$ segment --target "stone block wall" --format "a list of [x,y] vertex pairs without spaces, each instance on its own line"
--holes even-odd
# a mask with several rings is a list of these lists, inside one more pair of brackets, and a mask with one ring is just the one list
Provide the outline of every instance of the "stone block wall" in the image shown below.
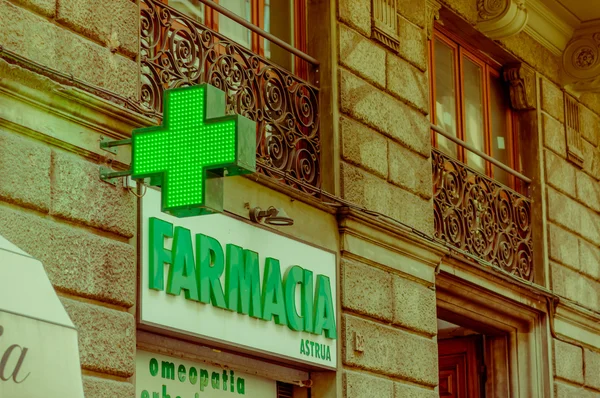
[[576,397],[587,398],[596,398],[600,396],[600,351],[593,350],[554,339],[554,371],[555,381],[554,385],[555,397],[560,398]]
[[137,98],[138,65],[136,61],[138,50],[138,7],[134,0],[91,1],[83,0],[18,0],[14,1],[0,0],[0,43],[4,48],[45,66],[98,86],[105,88],[125,97]]
[[548,247],[552,288],[556,294],[593,310],[600,312],[600,150],[597,145],[600,132],[600,116],[584,104],[580,104],[580,120],[584,162],[582,168],[568,160],[567,152],[568,148],[565,127],[564,94],[560,88],[545,78],[540,79],[541,97],[541,113],[544,149],[543,158],[546,184],[545,189],[547,204],[547,222]]
[[435,290],[421,281],[413,280],[393,270],[353,256],[341,259],[341,273],[342,337],[343,391],[345,397],[359,398],[364,397],[401,397],[432,398],[436,396],[434,389],[438,382],[437,368],[436,317]]
[[[133,243],[136,227],[136,198],[122,188],[103,183],[98,178],[98,166],[74,154],[33,139],[0,128],[0,221],[0,234],[43,263],[49,277],[78,331],[80,355],[86,398],[107,397],[126,397],[135,395],[131,378],[134,372],[136,337],[133,310],[136,298],[136,251]],[[45,2],[38,2],[41,8]]]
[[430,156],[431,146],[428,115],[429,101],[429,85],[427,73],[427,42],[424,28],[425,12],[425,2],[412,1],[398,6],[398,33],[401,44],[396,52],[371,37],[372,0],[339,0],[337,11],[339,102],[340,117],[338,121],[341,141],[341,191],[344,198],[370,209],[390,216],[428,234],[433,235],[432,182]]

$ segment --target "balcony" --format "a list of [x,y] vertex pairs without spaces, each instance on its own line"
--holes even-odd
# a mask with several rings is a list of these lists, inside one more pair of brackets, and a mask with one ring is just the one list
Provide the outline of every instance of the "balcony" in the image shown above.
[[[240,114],[257,122],[257,171],[310,194],[318,192],[321,182],[319,100],[319,88],[221,34],[205,26],[157,0],[141,0],[141,83],[140,100],[144,107],[162,114],[162,98],[165,89],[208,83],[226,92],[227,100],[227,112]],[[305,54],[283,43],[278,44],[302,60],[304,66],[297,69],[308,69],[308,76],[316,76],[318,62]],[[237,21],[256,34],[272,41],[277,39],[244,21]],[[228,11],[214,3],[201,0],[206,6],[226,15]]]
[[[461,250],[486,261],[503,270],[529,281],[533,280],[533,253],[531,225],[531,199],[501,184],[434,148],[432,152],[434,218],[435,237]],[[467,149],[485,158],[496,166],[502,165],[506,171],[525,183],[531,183],[528,178],[471,148],[463,142],[432,125],[433,130]]]

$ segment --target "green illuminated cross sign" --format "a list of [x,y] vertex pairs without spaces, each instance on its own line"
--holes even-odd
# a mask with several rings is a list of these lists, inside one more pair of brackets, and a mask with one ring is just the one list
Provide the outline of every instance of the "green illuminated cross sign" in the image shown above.
[[132,178],[137,179],[151,177],[151,185],[160,185],[162,189],[162,211],[178,217],[185,217],[222,211],[222,185],[220,176],[245,174],[255,172],[256,123],[240,115],[225,116],[225,92],[207,84],[168,90],[164,94],[164,105],[163,126],[137,129],[132,132]]

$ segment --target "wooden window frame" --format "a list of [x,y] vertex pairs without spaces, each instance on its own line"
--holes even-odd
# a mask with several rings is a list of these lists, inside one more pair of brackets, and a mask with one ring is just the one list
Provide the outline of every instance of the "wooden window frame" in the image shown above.
[[[453,50],[453,59],[455,86],[456,116],[456,126],[457,138],[467,142],[465,123],[465,111],[463,71],[464,59],[467,58],[481,68],[482,74],[482,96],[484,107],[483,122],[484,134],[484,152],[492,157],[492,138],[491,95],[490,82],[491,78],[502,78],[502,65],[483,53],[459,36],[436,23],[432,39],[428,43],[428,47],[430,78],[430,120],[435,124],[437,120],[435,101],[436,97],[435,66],[435,55],[434,44],[437,38]],[[517,164],[519,150],[518,141],[515,136],[517,129],[515,125],[516,121],[511,108],[506,106],[507,129],[506,133],[508,153],[508,166],[514,169],[518,169]],[[458,160],[467,165],[468,160],[467,151],[463,146],[457,145]],[[489,161],[485,161],[485,174],[494,179],[494,167]],[[519,182],[513,175],[509,174],[509,187],[517,190]],[[437,134],[432,130],[432,145],[437,148]]]
[[[307,20],[306,16],[307,10],[307,0],[293,0],[293,22],[294,26],[293,37],[293,46],[305,53],[307,49]],[[258,27],[264,30],[265,10],[265,0],[250,0],[251,4],[251,18],[249,22]],[[204,26],[219,33],[219,13],[208,6],[204,6]],[[293,57],[293,62],[294,70],[290,72],[303,79],[308,80],[308,63],[293,54],[289,55]],[[251,31],[251,51],[263,57],[265,56],[265,39],[256,33]],[[169,0],[161,0],[163,3],[168,5]],[[212,0],[219,5],[220,0]],[[270,0],[273,2],[282,0]]]

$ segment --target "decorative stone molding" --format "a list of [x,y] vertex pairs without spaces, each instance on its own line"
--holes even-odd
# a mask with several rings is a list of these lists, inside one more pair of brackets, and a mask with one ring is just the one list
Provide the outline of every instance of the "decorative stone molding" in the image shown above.
[[551,9],[546,5],[544,0],[526,0],[528,14],[529,16],[527,24],[524,31],[549,50],[556,56],[561,56],[567,44],[573,35],[575,29],[580,23],[578,19],[565,8],[560,8],[554,7]]
[[400,43],[398,32],[398,29],[396,0],[372,0],[372,27],[371,36],[394,51],[398,52]]
[[440,19],[440,15],[439,12],[441,8],[441,4],[434,0],[427,0],[426,9],[426,18],[425,25],[426,23],[427,40],[431,40],[433,36],[433,30],[434,22]]
[[583,167],[584,160],[583,151],[583,141],[581,131],[580,112],[579,103],[574,98],[567,94],[565,94],[565,119],[566,131],[567,153],[567,159],[579,167]]
[[600,92],[600,24],[596,23],[595,25],[582,26],[582,28],[576,32],[576,36],[569,42],[562,56],[563,72],[563,82],[568,89],[577,93],[588,92]]
[[509,64],[504,69],[504,80],[509,83],[511,101],[512,107],[516,110],[528,110],[535,109],[537,104],[536,99],[536,93],[535,74],[534,70],[522,64]]
[[478,0],[477,6],[478,10],[478,19],[477,28],[487,36],[493,39],[502,39],[516,34],[525,28],[528,18],[528,14],[523,0]]

